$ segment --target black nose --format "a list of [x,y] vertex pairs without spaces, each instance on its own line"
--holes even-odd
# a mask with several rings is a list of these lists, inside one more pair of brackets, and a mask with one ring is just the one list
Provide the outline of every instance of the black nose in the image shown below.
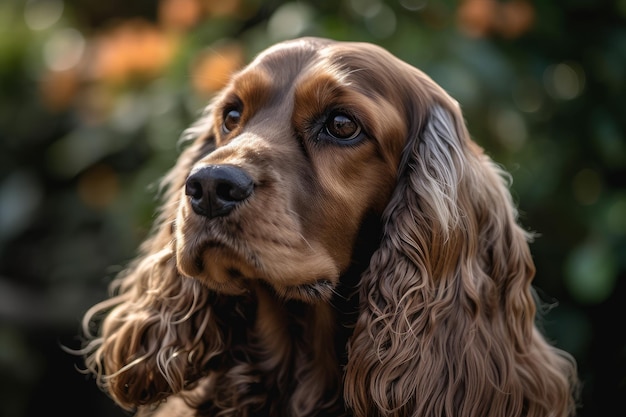
[[241,169],[232,165],[208,165],[191,172],[185,183],[185,192],[190,198],[192,208],[196,214],[211,218],[228,215],[236,205],[249,197],[252,193],[254,184],[251,178]]

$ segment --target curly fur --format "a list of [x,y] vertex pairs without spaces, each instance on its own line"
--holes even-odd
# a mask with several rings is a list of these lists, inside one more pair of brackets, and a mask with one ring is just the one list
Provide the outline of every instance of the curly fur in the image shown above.
[[[562,417],[576,414],[576,365],[571,356],[548,343],[535,326],[536,307],[531,284],[534,268],[528,245],[530,237],[518,224],[505,173],[470,139],[457,103],[424,74],[374,45],[305,38],[279,44],[258,55],[213,101],[199,122],[187,131],[190,143],[163,182],[165,193],[158,221],[136,260],[113,282],[111,298],[96,305],[85,314],[83,327],[89,341],[81,351],[99,384],[119,405],[140,415],[219,416],[493,416]],[[191,171],[210,164],[235,166],[246,172],[255,184],[253,193],[228,214],[211,218],[194,212],[183,190]],[[358,141],[346,144],[320,134],[333,109],[348,115],[363,129]],[[224,118],[233,107],[242,111],[233,129],[223,129]]]

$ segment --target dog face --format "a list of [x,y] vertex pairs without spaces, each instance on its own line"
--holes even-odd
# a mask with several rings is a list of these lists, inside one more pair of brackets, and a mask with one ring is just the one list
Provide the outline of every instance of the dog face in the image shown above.
[[[87,311],[83,327],[89,342],[81,352],[100,385],[123,407],[151,415],[390,416],[572,416],[575,407],[577,379],[574,359],[549,344],[534,325],[536,306],[531,287],[534,267],[528,244],[529,234],[519,226],[505,174],[469,136],[458,104],[425,74],[374,45],[305,38],[276,44],[239,72],[209,106],[205,117],[187,131],[193,139],[163,182],[165,197],[151,236],[144,242],[142,253],[112,285],[114,296]],[[99,322],[99,334],[93,335],[89,325]],[[364,235],[373,242],[363,248]]]
[[[350,264],[356,235],[367,213],[382,214],[396,179],[400,155],[408,134],[407,110],[401,101],[402,91],[384,76],[390,71],[384,66],[396,64],[386,52],[373,46],[357,50],[350,44],[337,45],[305,39],[281,44],[266,51],[236,76],[212,104],[210,115],[205,121],[206,134],[198,140],[207,143],[201,149],[215,149],[198,155],[181,193],[176,225],[176,252],[179,269],[186,275],[201,279],[210,288],[229,294],[246,293],[252,281],[260,280],[268,284],[280,295],[304,300],[329,299],[340,276]],[[382,55],[384,59],[367,60],[370,55]]]

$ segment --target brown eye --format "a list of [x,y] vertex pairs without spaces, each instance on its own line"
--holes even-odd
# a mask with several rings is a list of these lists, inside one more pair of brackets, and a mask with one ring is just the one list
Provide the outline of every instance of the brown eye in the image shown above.
[[325,132],[333,139],[344,141],[349,141],[358,137],[361,132],[360,126],[350,117],[344,113],[338,112],[332,112],[329,116],[325,123],[324,128]]
[[228,133],[235,129],[239,125],[241,117],[241,112],[236,109],[226,109],[224,112],[222,129],[226,133]]

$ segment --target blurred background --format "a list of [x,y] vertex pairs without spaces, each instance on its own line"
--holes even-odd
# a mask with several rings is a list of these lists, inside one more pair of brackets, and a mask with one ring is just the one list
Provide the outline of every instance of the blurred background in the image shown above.
[[177,139],[231,73],[273,42],[304,35],[374,42],[426,72],[461,103],[472,137],[513,175],[513,193],[525,227],[540,234],[531,247],[538,270],[535,282],[543,299],[554,306],[543,315],[543,327],[550,340],[576,357],[583,385],[581,416],[625,416],[626,380],[626,114],[626,1],[564,0],[460,0],[456,1],[396,0],[270,1],[244,0],[2,0],[0,8],[0,416],[19,417],[55,413],[66,416],[125,416],[96,386],[92,378],[80,373],[81,360],[63,351],[62,346],[80,347],[80,321],[86,309],[106,296],[108,282],[131,259],[154,219],[155,184],[178,157]]

